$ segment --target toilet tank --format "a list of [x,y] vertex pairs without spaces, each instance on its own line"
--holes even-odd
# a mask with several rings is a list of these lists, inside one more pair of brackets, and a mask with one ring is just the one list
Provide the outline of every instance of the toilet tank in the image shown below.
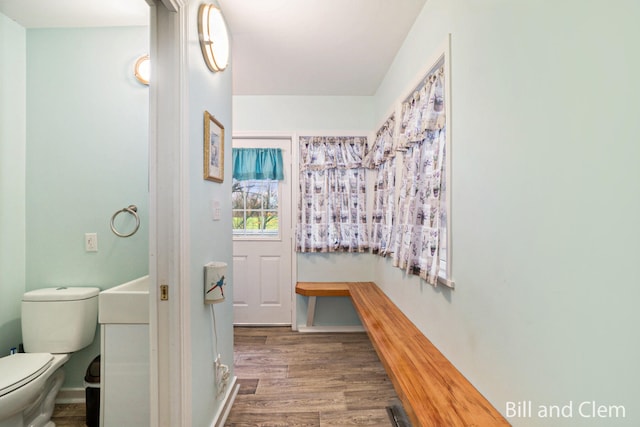
[[24,350],[29,353],[37,352],[54,353],[68,353],[77,351],[91,344],[94,338],[97,325],[98,301],[99,288],[87,287],[59,287],[41,289],[28,292],[23,295],[22,304],[22,330]]

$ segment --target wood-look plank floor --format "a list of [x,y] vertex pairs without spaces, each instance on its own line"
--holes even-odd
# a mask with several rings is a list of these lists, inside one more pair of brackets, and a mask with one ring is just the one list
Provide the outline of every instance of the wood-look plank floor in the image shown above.
[[86,413],[86,407],[85,403],[74,403],[70,404],[56,404],[53,415],[51,420],[55,423],[56,427],[85,427]]
[[[395,391],[365,333],[333,334],[304,334],[293,332],[287,327],[235,327],[234,369],[241,387],[225,425],[230,427],[267,426],[307,426],[311,427],[350,426],[392,426],[385,407],[398,402]],[[85,427],[84,404],[56,405],[53,421],[60,427]]]
[[225,426],[315,426],[319,427],[364,425],[369,426],[392,426],[385,407],[397,401],[395,391],[368,338],[365,333],[334,334],[304,334],[293,332],[287,327],[272,327],[262,328],[236,327],[235,332],[235,372],[241,387]]

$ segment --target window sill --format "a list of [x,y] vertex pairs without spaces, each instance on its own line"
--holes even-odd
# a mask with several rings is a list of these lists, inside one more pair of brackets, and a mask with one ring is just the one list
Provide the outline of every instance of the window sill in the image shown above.
[[279,236],[263,236],[255,235],[257,236],[243,235],[233,235],[231,240],[238,241],[271,241],[273,242],[278,241],[282,241],[282,238]]
[[455,289],[455,282],[452,280],[446,278],[446,275],[441,272],[438,277],[438,283],[448,287],[452,289]]

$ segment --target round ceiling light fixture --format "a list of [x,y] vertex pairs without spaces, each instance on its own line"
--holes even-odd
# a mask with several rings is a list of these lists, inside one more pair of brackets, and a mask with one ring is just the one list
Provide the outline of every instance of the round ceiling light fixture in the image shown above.
[[204,59],[208,67],[212,71],[223,71],[228,65],[230,52],[228,32],[221,10],[212,4],[203,4],[199,6],[198,17],[198,27],[200,43]]

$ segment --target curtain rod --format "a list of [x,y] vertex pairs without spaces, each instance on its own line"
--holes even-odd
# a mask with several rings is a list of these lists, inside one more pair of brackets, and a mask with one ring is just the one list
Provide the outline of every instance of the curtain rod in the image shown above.
[[386,129],[390,126],[393,121],[394,126],[395,124],[395,113],[394,111],[387,119],[383,124],[376,132],[376,137],[377,137]]
[[408,102],[414,95],[418,91],[425,85],[427,78],[436,73],[439,68],[443,67],[445,62],[445,57],[443,53],[439,58],[434,65],[432,65],[427,73],[423,77],[420,82],[409,94],[404,100],[403,103]]

